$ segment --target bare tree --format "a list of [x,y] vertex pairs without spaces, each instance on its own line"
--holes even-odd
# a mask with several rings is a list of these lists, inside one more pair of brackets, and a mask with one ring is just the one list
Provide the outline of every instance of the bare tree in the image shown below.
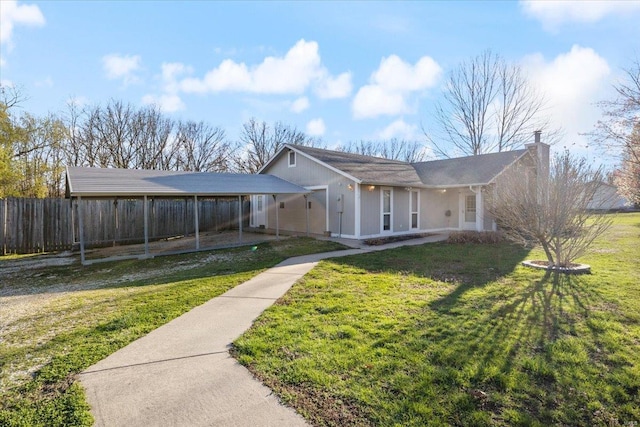
[[640,60],[636,59],[633,65],[625,71],[625,79],[614,86],[617,94],[617,99],[610,101],[604,101],[599,104],[603,111],[603,119],[597,123],[594,131],[588,135],[609,155],[613,154],[619,156],[621,161],[621,167],[616,176],[616,182],[622,195],[636,204],[640,204]]
[[164,116],[156,106],[149,106],[138,109],[130,104],[126,104],[112,99],[106,106],[96,105],[87,107],[80,111],[76,105],[70,104],[66,118],[67,132],[67,142],[65,153],[68,164],[76,166],[157,169],[168,169],[173,162],[176,151],[172,143],[175,124],[174,121]]
[[187,121],[179,124],[177,132],[175,144],[179,151],[176,164],[178,170],[209,172],[223,172],[228,170],[230,166],[229,162],[230,160],[231,148],[229,143],[225,141],[226,136],[224,130],[219,127],[212,127],[202,122]]
[[611,220],[606,216],[586,209],[604,179],[602,169],[591,171],[585,158],[575,158],[567,151],[553,159],[548,177],[538,171],[543,170],[535,159],[531,165],[522,164],[507,170],[501,175],[492,192],[488,193],[489,203],[489,210],[506,236],[516,242],[528,246],[539,244],[545,252],[549,266],[558,267],[567,267],[586,252],[593,240],[602,234],[610,226]]
[[234,169],[239,172],[248,173],[255,173],[285,144],[292,144],[310,146],[317,146],[322,142],[314,138],[310,138],[296,128],[285,124],[281,122],[276,122],[271,128],[265,121],[259,122],[252,117],[249,121],[244,123],[240,135],[240,140],[236,149],[237,154],[234,158]]
[[436,103],[435,114],[436,126],[439,130],[438,134],[433,134],[423,127],[423,133],[433,148],[436,155],[447,157],[463,155],[475,155],[512,150],[523,145],[534,131],[544,129],[547,135],[547,142],[553,142],[560,130],[550,130],[549,119],[543,117],[546,104],[543,96],[536,91],[518,65],[509,63],[489,50],[465,62],[450,73],[443,92],[443,101]]
[[427,151],[425,146],[415,141],[401,140],[397,138],[390,138],[392,139],[379,141],[369,140],[361,140],[357,142],[352,142],[338,148],[339,151],[364,155],[384,158],[392,160],[398,160],[413,163],[425,160],[427,156]]

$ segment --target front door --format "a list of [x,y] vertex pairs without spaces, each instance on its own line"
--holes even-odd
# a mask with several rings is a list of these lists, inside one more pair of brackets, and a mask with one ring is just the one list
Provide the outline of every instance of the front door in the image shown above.
[[476,217],[477,219],[476,210],[476,194],[461,194],[460,197],[461,198],[460,203],[462,207],[461,218],[461,228],[468,230],[476,230]]
[[393,232],[392,228],[393,214],[392,210],[393,202],[393,197],[392,188],[381,188],[381,234],[387,234]]

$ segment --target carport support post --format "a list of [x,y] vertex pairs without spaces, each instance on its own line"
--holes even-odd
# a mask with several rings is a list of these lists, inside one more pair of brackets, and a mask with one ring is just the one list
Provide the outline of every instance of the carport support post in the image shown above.
[[194,194],[194,214],[195,236],[195,249],[198,250],[200,249],[199,228],[199,215],[198,196]]
[[148,235],[149,237],[148,222],[148,199],[147,195],[144,195],[143,200],[143,204],[144,226],[144,238],[145,256],[149,255]]
[[238,195],[239,205],[238,213],[239,225],[239,243],[242,243],[243,223],[242,225],[243,219],[243,205],[242,196]]
[[80,246],[81,264],[84,265],[85,263],[85,252],[83,218],[83,214],[82,199],[79,195],[77,199],[78,213],[78,224],[79,232]]
[[272,196],[274,200],[274,204],[276,216],[276,237],[279,241],[279,207],[277,204],[277,196],[278,195],[274,194]]

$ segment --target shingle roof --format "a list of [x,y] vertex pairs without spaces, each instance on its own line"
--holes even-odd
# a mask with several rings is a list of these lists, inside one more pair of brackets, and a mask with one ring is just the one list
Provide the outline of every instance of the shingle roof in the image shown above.
[[415,170],[409,163],[405,162],[369,156],[295,145],[289,145],[293,148],[350,175],[364,183],[382,185],[417,185],[421,184],[420,179]]
[[463,185],[488,184],[507,167],[527,152],[526,149],[480,155],[416,163],[412,164],[423,184],[430,186],[444,186]]
[[348,174],[366,184],[406,186],[460,186],[488,184],[509,165],[526,153],[526,149],[449,159],[412,163],[369,156],[295,145],[289,146],[322,162]]
[[309,193],[306,189],[277,177],[270,175],[258,175],[219,173],[161,171],[155,170],[133,170],[109,168],[96,168],[68,167],[67,172],[67,196],[97,197],[156,196],[228,196],[258,194],[298,194]]

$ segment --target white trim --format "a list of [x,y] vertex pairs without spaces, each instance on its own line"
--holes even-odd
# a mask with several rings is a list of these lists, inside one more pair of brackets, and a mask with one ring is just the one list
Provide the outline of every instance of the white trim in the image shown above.
[[[362,183],[361,180],[353,176],[330,165],[323,162],[318,159],[299,150],[292,146],[286,144],[278,150],[275,155],[270,158],[258,171],[257,173],[260,174],[264,171],[269,168],[272,163],[274,163],[281,153],[285,148],[291,150],[316,163],[324,167],[357,183]],[[288,158],[287,161],[288,164]]]
[[[393,187],[381,187],[380,190],[380,233],[388,235],[394,233],[393,221],[394,219],[393,211],[394,203],[394,194]],[[390,198],[390,202],[389,223],[390,230],[384,230],[384,192],[389,190]]]
[[[296,167],[297,163],[297,155],[296,151],[292,150],[289,150],[287,153],[287,164],[289,168]],[[291,154],[293,154],[293,163],[291,163]]]

